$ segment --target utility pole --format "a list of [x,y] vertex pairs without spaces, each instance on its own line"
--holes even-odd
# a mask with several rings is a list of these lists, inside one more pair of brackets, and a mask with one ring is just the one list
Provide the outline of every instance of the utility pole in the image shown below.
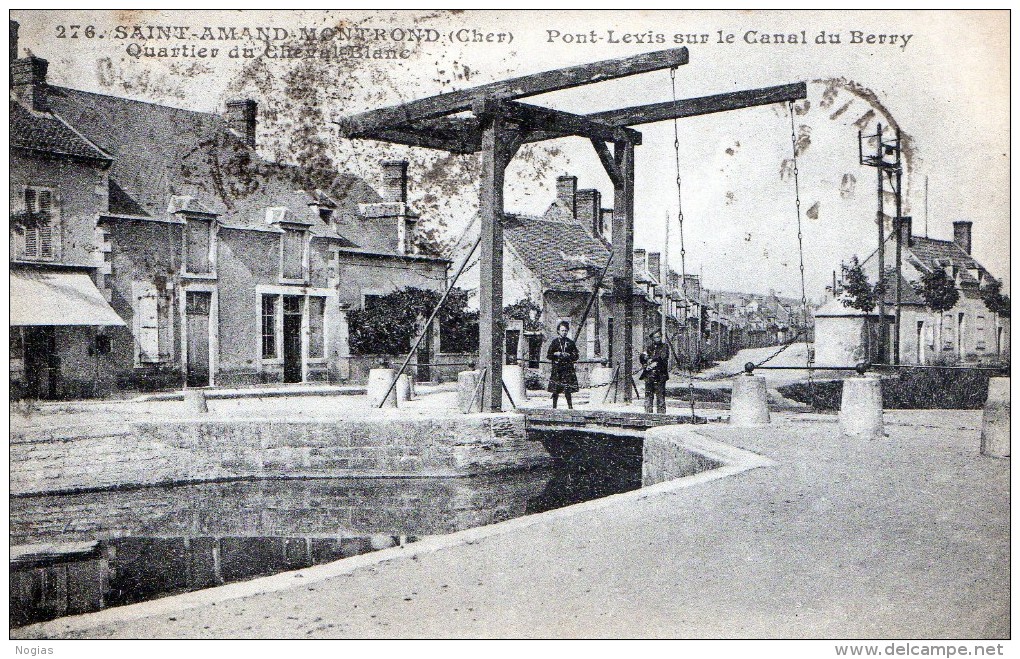
[[[900,229],[902,209],[901,184],[902,171],[901,162],[900,134],[897,128],[894,141],[888,142],[883,141],[883,126],[878,123],[875,135],[865,136],[859,131],[859,156],[860,164],[877,168],[877,178],[878,272],[878,281],[880,285],[885,279],[885,247],[884,210],[885,178],[887,173],[894,188],[896,204],[896,216],[893,224],[896,240],[896,306],[892,363],[898,364],[901,314],[901,291],[900,274],[902,250]],[[889,358],[885,295],[883,290],[878,300],[879,314],[879,361],[884,363]],[[864,156],[864,141],[876,138],[877,145],[875,156]],[[886,156],[893,156],[894,160],[890,161],[886,160]]]
[[902,298],[902,248],[903,234],[902,199],[901,190],[902,178],[901,155],[901,138],[899,129],[897,127],[895,143],[895,169],[889,174],[895,177],[895,193],[896,215],[894,222],[894,229],[896,233],[896,281],[894,342],[893,365],[900,365],[900,350],[902,310],[901,306]]

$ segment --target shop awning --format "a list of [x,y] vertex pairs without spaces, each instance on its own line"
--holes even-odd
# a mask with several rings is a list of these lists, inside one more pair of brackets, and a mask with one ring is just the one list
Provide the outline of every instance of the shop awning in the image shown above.
[[80,273],[48,272],[29,270],[10,270],[10,326],[30,326],[39,325],[62,326],[121,326],[125,324],[105,299],[88,275]]

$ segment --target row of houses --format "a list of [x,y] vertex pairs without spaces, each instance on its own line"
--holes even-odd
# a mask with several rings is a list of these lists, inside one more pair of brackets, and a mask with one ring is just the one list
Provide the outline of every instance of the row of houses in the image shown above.
[[[900,287],[901,316],[898,354],[900,364],[938,365],[1008,364],[1010,348],[1010,320],[1008,312],[996,311],[985,302],[988,293],[1002,284],[972,256],[972,221],[960,220],[953,223],[954,233],[952,241],[913,235],[911,218],[905,217],[900,221],[902,260]],[[851,365],[864,361],[875,363],[891,361],[891,356],[880,353],[880,332],[886,331],[885,342],[891,352],[895,335],[896,271],[887,266],[883,278],[885,316],[881,321],[878,307],[868,312],[845,305],[845,297],[832,297],[816,311],[816,363],[823,365]],[[914,286],[924,275],[941,269],[959,293],[959,299],[951,309],[937,312],[930,309]],[[861,264],[871,283],[878,280],[877,258],[873,252]]]
[[[553,336],[561,320],[570,321],[581,353],[580,376],[601,363],[617,361],[617,347],[613,343],[613,298],[608,281],[603,284],[585,317],[598,278],[608,261],[611,247],[613,208],[602,208],[602,196],[598,189],[577,189],[577,177],[566,175],[557,178],[556,197],[541,216],[508,215],[505,228],[504,299],[508,305],[520,305],[533,310],[533,317],[508,326],[507,356],[535,368],[541,368],[542,346]],[[799,301],[769,295],[708,290],[699,275],[679,273],[664,266],[660,253],[637,248],[633,251],[634,351],[641,351],[649,332],[662,326],[662,315],[666,317],[667,336],[678,358],[677,369],[727,358],[743,348],[776,345],[805,334]]]
[[[43,398],[99,396],[123,389],[345,380],[352,377],[346,333],[346,313],[371,298],[407,286],[442,291],[449,261],[416,252],[412,240],[419,217],[407,204],[407,162],[384,162],[381,194],[355,175],[265,161],[256,150],[258,106],[247,98],[228,102],[224,114],[204,113],[77,90],[47,83],[47,60],[32,56],[18,59],[17,23],[11,22],[10,175],[11,393]],[[429,340],[422,350],[430,363],[438,342]]]

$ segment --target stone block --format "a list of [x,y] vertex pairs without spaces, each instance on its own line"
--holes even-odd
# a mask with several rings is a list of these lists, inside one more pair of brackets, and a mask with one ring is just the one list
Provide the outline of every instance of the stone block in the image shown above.
[[458,397],[457,399],[459,411],[466,413],[481,412],[481,393],[479,385],[479,381],[480,371],[471,371],[463,371],[458,373]]
[[[385,395],[387,401],[381,406],[392,408],[397,406],[397,401],[396,392],[391,389],[396,373],[394,369],[388,368],[376,368],[369,371],[367,390],[368,400],[373,407],[379,407]],[[389,395],[385,392],[390,391]]]
[[766,382],[765,377],[740,375],[733,379],[729,423],[733,427],[760,427],[770,423],[770,413],[768,407]]
[[1010,377],[992,377],[989,382],[989,391],[983,414],[981,436],[981,453],[987,456],[1001,458],[1010,457]]
[[840,431],[843,436],[877,439],[884,436],[881,378],[873,376],[847,378],[843,383],[843,387],[840,410],[838,415]]

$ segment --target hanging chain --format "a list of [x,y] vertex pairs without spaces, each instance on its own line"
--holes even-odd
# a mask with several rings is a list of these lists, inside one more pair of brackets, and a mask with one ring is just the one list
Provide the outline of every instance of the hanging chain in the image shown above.
[[[794,103],[791,99],[789,105],[793,167],[793,174],[796,203],[797,233],[799,256],[799,264],[801,287],[801,297],[803,332],[808,333],[808,312],[806,292],[803,238],[801,212],[801,202],[799,192],[799,170],[797,160],[797,139],[796,135]],[[813,347],[813,341],[808,334],[806,343],[806,366],[808,370],[809,388],[809,395],[813,406],[815,401],[811,351]]]
[[[687,293],[687,283],[685,258],[684,219],[682,207],[682,186],[680,162],[680,149],[678,123],[678,117],[673,117],[674,145],[676,171],[676,179],[678,206],[678,217],[681,264],[681,290],[687,310],[688,321],[693,307]],[[695,423],[694,370],[694,353],[689,351],[687,363],[688,386],[691,409],[691,422]],[[677,100],[676,89],[676,77],[677,67],[672,67],[670,71],[672,101],[675,105]],[[667,263],[667,279],[669,269]],[[699,336],[695,341],[701,341]],[[689,323],[685,322],[685,326],[689,326]]]

